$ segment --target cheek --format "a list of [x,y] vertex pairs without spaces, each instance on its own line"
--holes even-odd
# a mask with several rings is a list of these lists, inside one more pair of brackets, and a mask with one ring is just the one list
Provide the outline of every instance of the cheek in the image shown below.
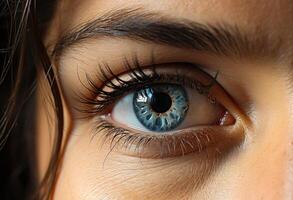
[[209,176],[211,171],[207,166],[213,166],[207,161],[203,161],[206,154],[199,156],[193,154],[189,156],[183,156],[182,158],[158,159],[145,159],[123,155],[111,149],[108,144],[101,145],[101,141],[96,140],[97,136],[92,138],[92,130],[89,125],[82,125],[73,131],[69,142],[67,146],[61,172],[56,186],[55,199],[69,200],[80,199],[119,199],[123,200],[134,199],[141,199],[141,197],[146,197],[146,199],[177,199],[181,194],[183,199],[189,196],[193,193],[195,188],[199,189],[203,182],[201,181]]

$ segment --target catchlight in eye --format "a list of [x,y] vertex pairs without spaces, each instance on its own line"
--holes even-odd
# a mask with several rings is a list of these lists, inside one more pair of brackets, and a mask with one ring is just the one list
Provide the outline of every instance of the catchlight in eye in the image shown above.
[[138,91],[134,93],[133,100],[133,104],[134,112],[137,118],[143,126],[152,131],[156,131],[160,132],[165,131],[169,131],[177,127],[184,120],[186,113],[188,109],[188,100],[186,92],[184,88],[178,85],[172,84],[158,84],[160,85],[149,86]]

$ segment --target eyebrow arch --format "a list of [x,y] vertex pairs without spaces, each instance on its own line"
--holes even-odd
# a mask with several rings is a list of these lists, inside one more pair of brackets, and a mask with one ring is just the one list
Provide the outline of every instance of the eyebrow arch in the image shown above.
[[271,37],[266,32],[259,28],[249,31],[241,30],[236,26],[225,24],[214,24],[216,25],[198,23],[190,20],[178,18],[172,18],[164,16],[158,13],[151,13],[139,8],[135,9],[124,9],[111,11],[93,20],[88,21],[73,28],[62,35],[54,47],[52,55],[56,56],[60,56],[65,49],[84,40],[94,38],[101,36],[124,38],[157,44],[169,45],[175,47],[191,49],[197,51],[210,53],[222,56],[232,56],[236,58],[247,58],[251,59],[262,58],[276,58],[279,53],[281,44],[280,39]]

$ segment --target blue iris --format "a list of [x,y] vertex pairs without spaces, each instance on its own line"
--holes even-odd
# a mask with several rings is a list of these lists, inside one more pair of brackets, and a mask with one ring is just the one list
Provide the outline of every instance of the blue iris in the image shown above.
[[186,92],[184,88],[179,85],[173,84],[158,84],[156,85],[147,87],[140,90],[136,92],[133,97],[133,105],[136,116],[140,123],[148,129],[152,131],[156,131],[161,132],[168,131],[173,129],[180,125],[180,124],[184,119],[188,109],[188,100]]

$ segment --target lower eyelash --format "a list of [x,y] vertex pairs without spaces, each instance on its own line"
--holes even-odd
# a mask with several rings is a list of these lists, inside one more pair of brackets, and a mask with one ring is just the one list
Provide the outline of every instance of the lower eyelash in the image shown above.
[[215,142],[214,137],[216,133],[213,129],[209,128],[205,128],[194,130],[185,131],[185,134],[182,130],[179,134],[168,134],[164,135],[162,134],[158,136],[146,134],[135,133],[121,127],[117,127],[109,122],[105,120],[100,120],[96,126],[94,132],[102,135],[102,145],[109,143],[111,151],[116,148],[124,150],[128,153],[138,157],[157,158],[163,158],[177,156],[182,156],[191,153],[200,153],[203,151]]

